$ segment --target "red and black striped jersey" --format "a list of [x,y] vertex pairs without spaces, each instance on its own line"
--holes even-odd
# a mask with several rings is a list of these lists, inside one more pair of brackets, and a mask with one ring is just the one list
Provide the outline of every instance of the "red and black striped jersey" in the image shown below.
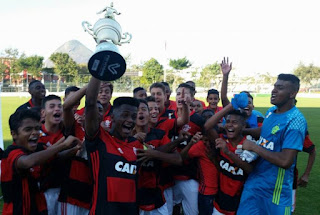
[[[150,160],[142,164],[139,170],[138,191],[138,204],[141,210],[150,211],[160,207],[165,204],[165,199],[163,194],[163,190],[159,183],[160,181],[160,176],[159,172],[162,167],[160,161],[156,160]],[[156,147],[162,146],[170,142],[170,141],[165,132],[159,129],[153,128],[147,134],[145,139],[145,143],[149,145],[153,148],[158,148]]]
[[167,109],[170,110],[176,111],[177,110],[177,106],[176,101],[169,100],[169,107],[168,105]]
[[219,170],[217,168],[215,164],[209,159],[207,154],[208,150],[203,141],[201,140],[193,145],[190,149],[187,155],[191,158],[198,158],[198,162],[199,182],[199,193],[203,194],[204,195],[215,195],[218,191]]
[[88,160],[81,157],[75,156],[69,160],[65,162],[65,174],[63,175],[64,179],[61,183],[61,187],[60,191],[59,200],[61,202],[66,202],[70,204],[78,206],[83,208],[90,209],[91,202],[93,189],[93,182]]
[[[41,190],[46,190],[50,188],[56,188],[60,187],[63,177],[64,169],[65,165],[54,158],[52,158],[42,165],[41,166],[41,173],[40,186]],[[53,145],[64,136],[63,131],[64,130],[60,129],[55,133],[52,133],[46,130],[44,123],[41,128],[40,135],[40,137],[38,143],[37,151],[46,150],[49,146]]]
[[17,108],[16,111],[28,109],[30,109],[35,106],[32,102],[32,99],[30,99],[30,100]]
[[[179,180],[187,180],[193,178],[193,179],[197,179],[197,163],[195,159],[187,159],[189,160],[185,160],[183,166],[179,167],[177,167],[173,166],[174,170],[173,169],[174,175],[174,179]],[[175,135],[177,139],[178,136],[180,131],[183,130],[189,132],[192,136],[196,134],[198,132],[202,132],[203,130],[204,122],[205,122],[203,118],[198,114],[193,111],[193,112],[190,113],[190,120],[188,124],[186,124],[180,128],[177,129]],[[191,138],[190,136],[190,139],[179,144],[177,148],[177,152],[181,152],[184,147],[188,144],[188,142]]]
[[303,145],[303,151],[308,153],[312,153],[315,149],[315,146],[311,140],[309,135],[308,131],[307,131]]
[[173,119],[163,119],[163,120],[158,122],[155,127],[158,129],[165,131],[165,132],[169,139],[170,139],[174,136],[176,129],[177,125],[176,122],[177,124],[177,119],[175,118],[171,118]]
[[[311,140],[309,134],[308,130],[306,133],[305,139],[303,145],[303,152],[309,153],[310,154],[315,151],[315,146]],[[297,189],[298,183],[298,175],[299,175],[298,171],[297,166],[295,166],[294,173],[293,189]]]
[[[215,198],[214,203],[215,208],[220,212],[224,214],[231,215],[236,214],[236,211],[239,205],[241,195],[243,188],[244,183],[248,175],[239,167],[224,153],[220,149],[219,160],[220,169],[219,178],[219,189],[218,193]],[[226,139],[225,139],[228,148],[230,152],[235,153],[236,147],[233,147],[231,143]],[[238,145],[243,144],[243,142],[246,138],[245,136]],[[223,138],[223,134],[219,137]]]
[[160,114],[159,112],[158,123],[158,124],[163,122],[164,120],[168,119],[172,119],[176,118],[175,113],[175,111],[173,110],[168,109],[164,109]]
[[37,180],[33,174],[34,169],[32,168],[23,171],[21,170],[17,170],[16,163],[19,157],[27,155],[31,153],[22,147],[17,145],[13,143],[4,152],[1,164],[1,185],[4,202],[2,214],[7,215],[26,215],[33,214],[38,215],[43,214],[47,214],[46,201],[43,194],[39,190],[37,184]]
[[104,125],[107,129],[111,129],[112,125],[111,116],[113,111],[113,107],[110,103],[107,110],[104,114],[103,117],[103,121]]
[[136,194],[137,174],[138,168],[136,160],[136,148],[143,148],[142,144],[134,138],[129,138],[125,141],[122,141],[112,136],[100,126],[99,132],[93,140],[86,139],[85,141],[93,180],[93,193],[90,214],[128,214],[126,215],[137,214],[138,208],[136,202]]
[[[78,206],[83,208],[90,209],[91,202],[93,189],[93,182],[89,164],[88,160],[82,157],[77,156],[73,156],[65,162],[65,171],[64,176],[63,174],[64,179],[61,184],[59,199],[60,202],[66,202],[70,204]],[[83,127],[79,123],[75,122],[74,131],[73,135],[82,141],[84,140],[85,133]]]

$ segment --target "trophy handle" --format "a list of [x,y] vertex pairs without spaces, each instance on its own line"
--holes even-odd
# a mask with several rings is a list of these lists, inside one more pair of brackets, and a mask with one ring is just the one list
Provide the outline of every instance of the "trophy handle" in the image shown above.
[[119,45],[126,43],[129,43],[131,41],[132,37],[132,35],[130,33],[126,32],[122,35],[124,36],[122,37],[120,42]]
[[83,21],[82,24],[82,26],[85,32],[87,32],[96,39],[97,37],[92,33],[93,31],[92,26],[89,22],[85,21]]

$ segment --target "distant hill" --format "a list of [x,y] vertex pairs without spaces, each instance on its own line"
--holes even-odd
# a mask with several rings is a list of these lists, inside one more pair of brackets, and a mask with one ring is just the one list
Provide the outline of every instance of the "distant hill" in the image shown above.
[[[78,64],[87,64],[89,60],[90,57],[92,56],[93,52],[77,40],[72,40],[65,43],[61,46],[55,51],[52,53],[66,53]],[[54,64],[50,59],[46,59],[44,63],[44,68],[51,68],[55,65]]]

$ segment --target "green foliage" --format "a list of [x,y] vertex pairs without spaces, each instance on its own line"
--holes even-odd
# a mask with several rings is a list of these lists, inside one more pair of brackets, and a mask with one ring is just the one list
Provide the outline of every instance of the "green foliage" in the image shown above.
[[185,57],[184,58],[174,59],[170,59],[169,64],[172,68],[178,70],[182,70],[188,68],[192,65],[189,60]]
[[18,49],[14,48],[8,48],[4,50],[4,57],[16,59],[19,57],[19,53]]
[[78,69],[78,67],[75,61],[66,53],[55,53],[50,56],[50,60],[52,60],[55,65],[54,67],[54,71],[59,77],[60,80],[62,75],[63,76],[66,77],[66,81],[69,82],[73,80],[73,78],[77,77],[79,72]]
[[0,78],[1,82],[3,78],[4,77],[5,73],[6,70],[10,68],[6,67],[8,66],[4,64],[5,63],[0,62]]
[[75,78],[77,82],[88,83],[91,77],[91,75],[88,69],[88,68],[87,64],[78,64],[78,76],[75,77],[77,78]]
[[295,70],[294,69],[294,74],[298,77],[299,77],[301,81],[309,85],[312,85],[312,82],[317,80],[320,79],[320,67],[317,67],[312,64],[309,64],[309,66],[306,66],[302,63],[301,62]]
[[171,86],[172,86],[175,80],[175,78],[174,71],[172,70],[166,70],[166,82]]
[[39,77],[41,76],[40,72],[42,68],[44,58],[41,56],[34,55],[34,56],[27,57],[25,56],[21,56],[16,62],[17,69],[20,71],[26,70],[34,77]]
[[142,68],[143,74],[141,81],[142,84],[151,84],[153,83],[162,81],[164,72],[163,67],[156,59],[152,58],[149,61],[145,62]]
[[216,63],[208,65],[204,68],[202,70],[200,74],[200,78],[198,82],[199,84],[200,85],[206,88],[211,88],[213,84],[217,84],[217,79],[216,81],[217,76],[221,74],[220,70],[220,66],[216,61]]
[[266,83],[272,83],[272,84],[276,82],[277,78],[277,76],[274,76],[267,72],[268,73],[264,74],[259,75],[263,78],[263,82]]

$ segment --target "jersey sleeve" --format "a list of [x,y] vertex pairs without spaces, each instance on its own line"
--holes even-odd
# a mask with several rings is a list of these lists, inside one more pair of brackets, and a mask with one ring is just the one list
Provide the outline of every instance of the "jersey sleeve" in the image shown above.
[[205,150],[205,149],[204,145],[202,141],[199,141],[193,145],[188,152],[188,156],[191,158],[200,157],[202,156]]
[[283,145],[282,143],[282,148],[290,149],[294,149],[300,151],[303,149],[303,145],[305,137],[306,129],[306,122],[303,117],[304,116],[298,116],[294,118],[289,122],[287,129],[284,134]]
[[170,141],[169,137],[165,134],[161,140],[160,146],[162,146],[168,144]]
[[11,152],[10,153],[8,157],[8,164],[13,171],[14,169],[14,172],[17,172],[18,168],[17,167],[17,162],[18,160],[21,156],[28,155],[20,149],[16,149]]
[[315,151],[315,146],[311,140],[308,134],[305,136],[305,139],[303,145],[303,151],[309,153],[313,153],[311,152]]

